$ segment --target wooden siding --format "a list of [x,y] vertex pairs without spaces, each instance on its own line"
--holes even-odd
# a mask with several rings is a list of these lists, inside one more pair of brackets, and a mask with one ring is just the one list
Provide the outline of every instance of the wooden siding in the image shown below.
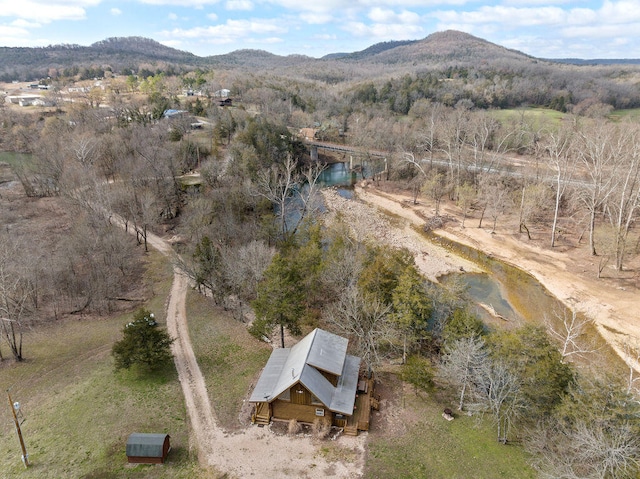
[[311,393],[304,387],[299,383],[295,385],[290,389],[290,401],[292,404],[305,405],[311,405]]
[[294,419],[304,423],[313,423],[318,416],[316,414],[316,409],[320,409],[324,410],[325,417],[332,417],[332,413],[329,410],[319,406],[296,404],[280,400],[276,400],[271,403],[274,419],[287,420]]
[[338,381],[338,376],[335,375],[323,370],[320,370],[321,374],[335,387],[337,387]]

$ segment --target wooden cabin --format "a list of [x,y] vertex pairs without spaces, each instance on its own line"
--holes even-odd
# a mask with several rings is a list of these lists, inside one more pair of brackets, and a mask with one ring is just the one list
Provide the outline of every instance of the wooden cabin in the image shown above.
[[127,440],[126,449],[126,453],[129,463],[154,464],[160,464],[164,463],[171,448],[170,443],[170,436],[166,434],[136,433],[132,433]]
[[[326,418],[334,426],[345,428],[345,433],[357,435],[357,430],[368,430],[371,401],[363,402],[364,397],[369,398],[373,391],[373,380],[359,378],[361,359],[347,354],[348,339],[320,329],[316,329],[291,348],[274,349],[254,389],[249,401],[255,404],[254,423],[269,424],[271,420],[280,420],[287,421],[294,419],[301,423],[311,424],[318,418]],[[357,410],[356,402],[362,403],[361,410]]]

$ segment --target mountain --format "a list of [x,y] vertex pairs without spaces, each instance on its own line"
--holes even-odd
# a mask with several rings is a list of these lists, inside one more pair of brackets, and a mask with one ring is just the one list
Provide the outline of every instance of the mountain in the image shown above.
[[94,51],[102,55],[139,55],[149,59],[162,61],[182,63],[197,62],[199,57],[191,53],[168,47],[154,40],[142,37],[113,37],[95,43],[86,49],[89,51]]
[[321,59],[349,59],[354,60],[366,58],[400,46],[415,44],[418,40],[408,40],[406,41],[391,41],[378,43],[373,45],[362,51],[350,53],[335,53],[326,55]]
[[29,48],[25,47],[0,47],[0,79],[7,81],[15,79],[31,80],[48,76],[51,69],[63,69],[71,67],[90,68],[100,67],[104,68],[109,67],[116,71],[129,67],[135,67],[146,64],[168,64],[176,66],[188,66],[192,67],[202,63],[202,59],[194,54],[167,47],[153,40],[141,37],[123,37],[119,38],[111,38],[95,43],[90,46],[70,45],[56,45],[44,47]]
[[567,58],[563,58],[561,59],[548,59],[547,61],[558,63],[578,65],[640,65],[640,59],[589,59]]
[[505,60],[530,62],[534,58],[518,51],[508,49],[488,41],[463,32],[449,30],[434,33],[419,41],[411,42],[381,51],[364,59],[380,63],[394,64],[401,63],[431,63],[454,62],[458,64],[471,64],[476,65],[480,62],[490,62],[496,60]]
[[551,60],[537,59],[521,52],[509,49],[463,32],[450,30],[432,34],[421,40],[381,42],[359,52],[331,54],[319,59],[301,55],[280,56],[261,50],[238,50],[222,55],[202,57],[166,46],[154,40],[141,37],[113,37],[88,46],[72,45],[58,45],[41,48],[20,48],[0,47],[0,80],[32,80],[50,75],[52,68],[61,71],[68,68],[97,70],[110,68],[117,72],[130,68],[138,69],[183,71],[198,67],[242,69],[253,71],[272,71],[335,83],[360,78],[370,78],[408,73],[415,70],[455,68],[486,68],[501,71],[523,71],[534,65],[555,65],[559,69],[561,63],[588,64],[640,63],[636,60],[615,61],[611,60]]
[[203,59],[207,64],[212,66],[239,67],[254,69],[269,69],[289,67],[316,60],[311,57],[300,55],[279,56],[263,50],[241,49],[226,54],[206,57]]

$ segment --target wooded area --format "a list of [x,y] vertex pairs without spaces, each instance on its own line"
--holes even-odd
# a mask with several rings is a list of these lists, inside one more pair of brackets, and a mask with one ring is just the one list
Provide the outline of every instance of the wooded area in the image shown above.
[[[461,411],[493,418],[498,442],[521,441],[532,454],[533,465],[546,477],[633,477],[640,468],[638,377],[631,368],[628,380],[573,360],[592,352],[581,332],[584,324],[569,312],[546,324],[543,310],[537,324],[511,331],[487,326],[469,310],[465,291],[455,282],[433,283],[420,276],[411,253],[365,242],[351,234],[348,223],[323,223],[318,195],[320,166],[311,162],[306,145],[295,134],[300,128],[316,128],[319,138],[365,151],[386,152],[388,170],[371,173],[370,182],[391,182],[434,204],[433,226],[441,219],[440,202],[456,203],[469,227],[497,227],[504,218],[518,217],[518,229],[527,236],[549,230],[548,247],[570,250],[585,242],[598,265],[598,277],[609,266],[620,272],[638,261],[640,238],[636,226],[640,201],[640,126],[634,119],[611,120],[612,109],[640,105],[638,87],[619,78],[635,78],[637,71],[568,67],[535,62],[517,72],[504,56],[507,73],[498,71],[499,60],[480,72],[463,63],[373,78],[365,74],[370,65],[344,59],[340,71],[306,69],[305,75],[225,69],[113,74],[102,85],[72,96],[62,91],[84,76],[71,70],[52,79],[57,106],[45,109],[25,108],[0,103],[0,149],[26,155],[11,162],[11,174],[20,181],[26,197],[8,197],[0,218],[0,360],[24,360],[22,332],[43,322],[71,316],[98,316],[139,305],[147,293],[141,285],[140,260],[147,248],[148,231],[174,237],[181,265],[198,290],[246,324],[257,338],[277,336],[284,346],[285,330],[294,336],[318,326],[349,338],[354,351],[372,372],[393,359],[404,363],[405,379],[422,389],[449,388]],[[65,209],[34,232],[14,202]],[[220,107],[213,92],[229,88],[235,107]],[[562,111],[563,116],[534,115],[529,104]],[[135,237],[111,225],[117,214]],[[164,117],[169,108],[183,112],[176,118]],[[347,81],[345,64],[355,71]],[[631,358],[638,348],[629,344]]]

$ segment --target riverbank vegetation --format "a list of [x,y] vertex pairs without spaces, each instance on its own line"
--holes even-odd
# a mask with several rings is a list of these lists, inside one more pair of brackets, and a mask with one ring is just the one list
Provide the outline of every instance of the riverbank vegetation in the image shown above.
[[[432,283],[421,276],[412,253],[404,249],[383,247],[356,235],[345,221],[323,222],[316,189],[319,170],[297,130],[310,127],[316,137],[347,148],[330,159],[339,161],[355,155],[368,182],[389,182],[411,193],[414,202],[427,201],[435,207],[424,223],[435,230],[448,221],[444,202],[463,211],[465,220],[495,231],[509,217],[525,242],[544,237],[545,247],[569,252],[586,248],[593,259],[593,278],[605,277],[622,288],[636,288],[640,238],[636,226],[640,204],[640,127],[632,115],[609,120],[613,108],[638,105],[625,84],[603,82],[600,69],[593,75],[607,88],[545,93],[516,77],[506,78],[448,65],[442,71],[416,72],[387,78],[332,82],[307,77],[198,70],[180,75],[151,74],[111,82],[110,87],[44,111],[7,106],[0,107],[0,148],[28,155],[29,162],[12,155],[2,168],[0,254],[0,369],[28,371],[36,355],[31,332],[54,328],[57,320],[110,318],[160,295],[145,266],[150,231],[170,237],[181,257],[178,263],[202,295],[193,308],[220,308],[233,327],[217,329],[199,316],[191,331],[202,339],[218,338],[215,349],[195,341],[199,358],[212,383],[242,349],[238,338],[248,329],[257,340],[272,339],[284,345],[285,333],[295,336],[318,326],[348,337],[354,354],[361,357],[371,375],[395,364],[405,381],[446,408],[454,404],[463,420],[453,422],[451,435],[476,437],[472,417],[498,446],[519,448],[515,454],[546,477],[634,477],[640,466],[638,379],[632,368],[625,379],[574,362],[560,351],[575,329],[549,336],[543,310],[524,327],[507,329],[485,324],[467,307],[469,300],[458,281]],[[412,397],[412,408],[425,407],[408,429],[408,437],[420,442],[406,454],[412,469],[395,476],[450,477],[468,472],[469,464],[443,467],[416,458],[433,439],[418,431],[437,408]],[[224,424],[233,425],[243,388],[248,388],[267,351],[256,346],[255,354],[233,362],[233,373],[241,377],[228,396],[215,397]],[[399,468],[404,441],[385,437],[372,439],[370,477]],[[227,81],[235,107],[222,106],[212,90]],[[183,87],[198,83],[205,94],[182,94]],[[121,219],[131,236],[112,226]],[[637,346],[630,340],[629,357],[637,357]],[[461,454],[480,454],[467,443]],[[106,371],[107,360],[101,356],[96,368]],[[165,384],[177,385],[169,371]],[[175,389],[166,393],[176,402]],[[517,477],[532,477],[530,469]]]

